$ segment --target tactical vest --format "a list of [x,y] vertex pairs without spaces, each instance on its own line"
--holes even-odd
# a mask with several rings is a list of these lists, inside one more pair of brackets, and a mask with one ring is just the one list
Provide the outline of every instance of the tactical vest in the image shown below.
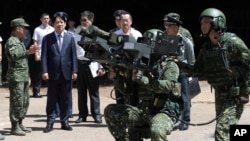
[[[147,112],[147,111],[151,113],[152,114],[156,113],[160,111],[167,111],[172,113],[173,111],[177,116],[179,113],[179,104],[178,104],[181,93],[181,87],[179,82],[176,82],[175,86],[173,88],[171,92],[171,90],[168,92],[163,93],[159,93],[156,91],[150,91],[146,88],[145,87],[147,86],[141,86],[141,88],[139,88],[138,95],[138,100],[139,108],[140,108]],[[163,67],[163,68],[158,67],[157,73],[160,75],[156,76],[159,79],[157,80],[161,80],[165,77],[163,75],[167,68]],[[174,61],[170,58],[165,61],[166,64],[170,63],[170,61]],[[168,66],[167,64],[166,67]]]
[[227,33],[226,33],[222,36],[221,41],[221,47],[217,46],[210,47],[213,45],[209,42],[205,43],[206,51],[205,49],[204,55],[204,59],[203,57],[204,63],[204,69],[206,77],[207,80],[210,85],[214,87],[227,86],[233,85],[234,83],[235,78],[233,76],[231,71],[230,70],[230,65],[232,65],[231,59],[232,49],[233,48],[231,44],[230,45],[230,40],[231,38],[236,36],[235,34]]

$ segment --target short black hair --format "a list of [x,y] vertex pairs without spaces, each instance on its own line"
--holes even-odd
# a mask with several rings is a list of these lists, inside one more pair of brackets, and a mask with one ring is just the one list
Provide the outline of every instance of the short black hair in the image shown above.
[[45,16],[51,16],[47,13],[45,12],[41,14],[40,17],[41,18],[43,18]]
[[124,14],[129,13],[127,11],[120,9],[118,10],[116,10],[113,14],[114,18],[118,20],[119,20],[121,15]]
[[57,17],[63,18],[61,19],[65,22],[67,22],[68,18],[68,14],[64,12],[56,12],[53,16],[52,21],[54,23]]

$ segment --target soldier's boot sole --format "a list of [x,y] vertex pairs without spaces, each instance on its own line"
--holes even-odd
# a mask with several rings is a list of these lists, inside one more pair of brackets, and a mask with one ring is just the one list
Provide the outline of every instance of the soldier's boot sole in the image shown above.
[[28,128],[22,125],[20,125],[20,127],[23,131],[27,133],[31,133],[32,132],[32,128]]
[[19,129],[12,130],[11,133],[13,135],[21,136],[25,136],[26,134],[24,131],[19,128]]
[[0,140],[4,140],[5,138],[5,136],[1,134],[0,135]]

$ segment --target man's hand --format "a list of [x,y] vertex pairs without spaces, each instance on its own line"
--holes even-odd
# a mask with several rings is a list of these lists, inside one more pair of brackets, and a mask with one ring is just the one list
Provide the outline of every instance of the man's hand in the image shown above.
[[36,52],[35,55],[35,61],[41,61],[41,58],[38,52]]
[[135,81],[139,83],[145,84],[145,85],[149,84],[149,80],[148,77],[144,76],[143,71],[137,70],[139,71],[133,71],[133,78],[131,78]]
[[28,54],[33,54],[39,51],[39,47],[36,45],[31,45],[28,50]]
[[42,75],[42,79],[46,81],[47,80],[49,80],[49,76],[48,73],[43,73]]
[[77,78],[77,73],[73,73],[72,76],[72,80],[76,80]]
[[116,76],[116,70],[114,68],[110,67],[109,66],[108,75],[109,80],[110,79],[114,79]]
[[101,76],[105,75],[106,72],[104,68],[100,68],[100,70],[99,68],[97,72],[98,76],[102,77]]

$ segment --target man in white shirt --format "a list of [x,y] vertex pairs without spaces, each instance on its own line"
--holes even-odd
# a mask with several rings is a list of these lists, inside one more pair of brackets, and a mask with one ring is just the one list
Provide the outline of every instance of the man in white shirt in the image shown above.
[[40,48],[39,52],[38,52],[34,55],[34,59],[30,59],[30,71],[31,83],[33,95],[34,98],[38,98],[42,97],[40,94],[40,88],[42,83],[40,66],[41,56],[41,48],[43,37],[48,34],[54,31],[54,27],[50,26],[49,24],[50,18],[49,14],[45,13],[42,13],[40,17],[41,24],[37,27],[34,30],[32,40],[33,38],[33,44],[38,46]]
[[[142,37],[142,33],[134,28],[132,26],[132,17],[130,13],[124,10],[120,13],[120,14],[119,21],[121,25],[120,29],[114,32],[115,34],[120,35],[128,35],[129,37],[129,41],[127,42],[137,42],[138,37]],[[124,104],[124,99],[122,93],[117,90],[116,85],[117,84],[113,84],[115,85],[115,89],[116,103],[119,104]],[[112,67],[109,71],[110,75],[115,75],[110,73],[115,73],[120,74],[116,72],[115,72]],[[116,78],[117,79],[120,77]]]
[[120,15],[121,25],[121,29],[114,32],[115,34],[122,35],[128,35],[129,37],[129,42],[136,42],[138,38],[138,37],[142,37],[142,33],[134,28],[132,26],[132,17],[130,13],[126,12],[125,12]]

